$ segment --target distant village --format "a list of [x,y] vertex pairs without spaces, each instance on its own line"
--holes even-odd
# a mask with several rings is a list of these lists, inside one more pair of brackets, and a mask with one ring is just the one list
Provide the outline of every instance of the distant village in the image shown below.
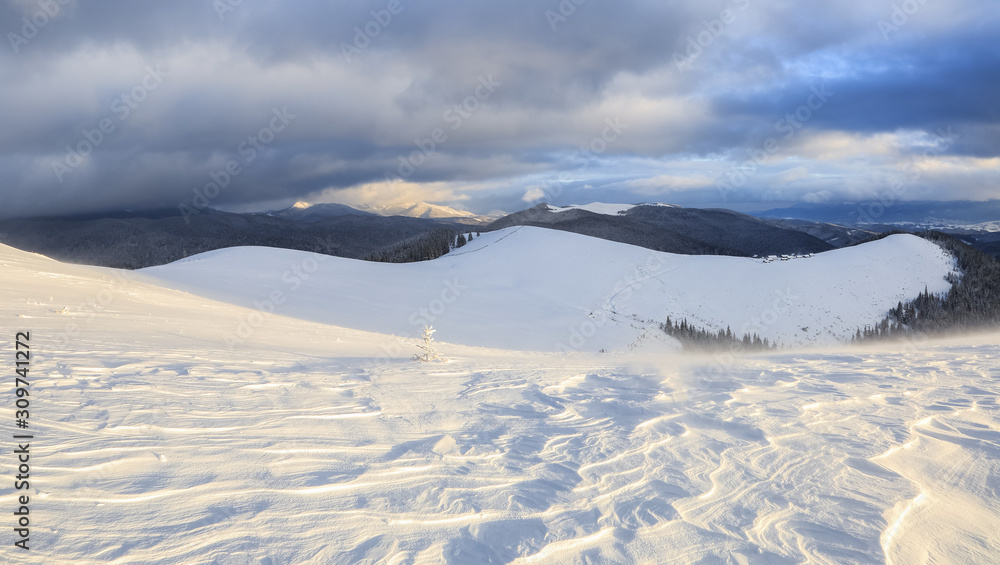
[[812,252],[808,254],[800,255],[796,254],[786,255],[771,255],[763,257],[757,255],[753,255],[752,259],[763,263],[769,263],[777,261],[786,261],[796,259],[811,258],[815,256]]

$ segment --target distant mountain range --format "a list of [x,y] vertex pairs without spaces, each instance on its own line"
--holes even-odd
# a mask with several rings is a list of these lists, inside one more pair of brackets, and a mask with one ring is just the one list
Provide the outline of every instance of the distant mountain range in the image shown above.
[[379,206],[368,204],[358,206],[359,209],[384,216],[401,216],[434,219],[451,218],[480,219],[480,217],[473,213],[449,207],[421,202],[388,206]]
[[[191,255],[220,248],[253,245],[310,251],[350,258],[397,262],[437,257],[462,233],[494,231],[514,226],[534,226],[570,232],[665,252],[692,255],[766,256],[817,253],[858,243],[897,226],[889,224],[843,225],[829,220],[846,218],[852,210],[844,205],[827,210],[806,205],[754,216],[723,209],[695,209],[660,203],[624,204],[596,203],[558,207],[544,204],[498,218],[483,217],[444,206],[420,203],[389,207],[300,202],[286,209],[257,213],[230,213],[209,209],[186,220],[174,209],[67,217],[0,220],[0,242],[28,251],[37,252],[62,261],[134,269],[169,263]],[[961,240],[994,255],[1000,254],[1000,233],[950,228]],[[937,214],[981,223],[991,212],[976,212],[966,203],[937,204]],[[912,203],[900,206],[892,218],[912,217],[930,210]],[[795,214],[809,215],[818,219],[794,218]],[[920,224],[902,225],[911,229]],[[998,201],[985,206],[1000,206]]]
[[790,207],[754,213],[759,218],[812,222],[824,222],[859,228],[873,232],[883,232],[895,229],[914,231],[935,230],[950,234],[987,253],[1000,258],[1000,200],[993,199],[985,201],[864,201],[853,203],[831,204],[815,204],[803,203]]
[[428,219],[446,219],[470,224],[487,223],[499,216],[480,216],[470,212],[444,206],[421,202],[387,206],[380,206],[369,204],[350,206],[345,204],[297,202],[289,208],[268,212],[267,215],[309,222],[336,216],[349,215],[359,216],[368,214],[386,217],[397,216]]
[[832,223],[848,226],[879,228],[886,226],[905,226],[917,229],[973,229],[977,226],[995,229],[1000,219],[1000,199],[983,201],[891,201],[881,202],[877,200],[837,204],[818,204],[802,203],[791,207],[758,212],[753,215],[764,218],[793,219]]
[[375,214],[343,204],[333,203],[312,204],[303,202],[297,202],[292,206],[284,209],[267,212],[263,215],[294,220],[308,223],[333,217],[346,216],[371,216]]

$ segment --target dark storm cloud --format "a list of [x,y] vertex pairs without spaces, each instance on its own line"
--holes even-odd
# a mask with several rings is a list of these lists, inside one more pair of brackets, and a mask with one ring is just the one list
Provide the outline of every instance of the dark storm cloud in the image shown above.
[[940,43],[871,48],[853,55],[846,63],[851,72],[843,76],[812,76],[796,77],[781,88],[747,95],[733,94],[716,98],[714,108],[718,116],[739,119],[749,117],[784,116],[799,106],[814,86],[833,92],[833,101],[811,119],[809,125],[818,128],[864,132],[892,131],[898,129],[919,129],[930,131],[950,127],[963,130],[968,136],[965,141],[954,146],[954,152],[993,157],[999,153],[996,141],[974,134],[982,128],[993,128],[1000,120],[1000,50],[994,36],[971,36],[963,35]]
[[[706,193],[704,177],[719,174],[730,158],[769,135],[776,120],[803,103],[812,86],[823,84],[837,96],[803,128],[803,137],[823,146],[805,132],[841,132],[861,136],[953,126],[963,133],[949,154],[983,158],[996,157],[998,81],[997,20],[988,1],[963,0],[944,7],[928,2],[889,33],[879,22],[893,22],[893,2],[800,3],[789,0],[684,2],[580,0],[299,2],[208,0],[160,2],[60,0],[8,0],[0,4],[0,29],[8,42],[0,52],[0,116],[0,171],[5,215],[68,213],[103,209],[178,206],[235,160],[241,170],[212,202],[219,205],[302,197],[320,191],[380,182],[419,161],[402,179],[408,183],[488,184],[490,192],[465,196],[490,207],[521,207],[524,189],[564,172],[595,177],[601,199],[653,200],[658,189],[628,161],[637,157],[662,163],[647,170],[653,179],[678,166],[700,178],[688,188]],[[595,144],[610,118],[629,125],[613,142]],[[751,200],[769,189],[761,173],[744,193]],[[276,110],[296,116],[279,131],[269,131]],[[814,168],[852,176],[848,164],[822,163]],[[698,169],[706,158],[718,160],[715,171]],[[684,189],[683,174],[669,186]],[[600,149],[580,160],[581,150]],[[568,193],[584,198],[589,188]],[[440,132],[446,139],[429,143]]]

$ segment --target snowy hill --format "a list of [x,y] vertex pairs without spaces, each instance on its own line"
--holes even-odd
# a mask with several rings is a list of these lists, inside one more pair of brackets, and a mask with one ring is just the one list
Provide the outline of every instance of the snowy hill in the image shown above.
[[[686,355],[529,354],[441,344],[450,363],[412,363],[415,342],[271,314],[148,284],[140,273],[66,264],[0,245],[0,316],[8,323],[0,348],[14,352],[14,331],[31,333],[31,489],[14,491],[13,480],[0,485],[0,499],[13,511],[16,495],[31,497],[31,551],[0,545],[0,562],[33,564],[126,563],[169,565],[180,563],[661,563],[666,557],[681,563],[993,563],[999,550],[1000,494],[999,335],[971,336],[899,349],[894,345],[776,353],[724,360]],[[273,271],[303,280],[297,292],[287,288],[288,304],[312,281],[330,278],[297,253],[235,248],[187,262],[186,266],[240,264],[241,257],[280,261],[272,265],[243,266],[229,293],[251,297]],[[429,264],[435,277],[484,270],[492,252],[528,253],[527,245],[550,244],[526,228]],[[929,269],[937,264],[934,252],[905,237],[895,237],[826,265],[882,277],[887,273],[864,266],[892,255]],[[516,292],[503,303],[538,323],[560,296],[520,306]],[[625,263],[629,248],[576,243],[570,258],[612,252]],[[533,264],[507,269],[498,285],[537,282]],[[819,258],[764,264],[743,260],[750,270],[778,268],[788,275]],[[409,279],[395,286],[365,278],[354,281],[386,290],[419,286],[414,271],[392,271]],[[371,275],[332,258],[322,265],[342,277]],[[592,273],[602,285],[617,267],[592,267],[580,284]],[[508,332],[501,320],[480,317],[472,324]],[[327,298],[311,307],[339,309],[352,302]],[[470,288],[461,297],[484,301],[489,291]],[[380,301],[401,302],[380,294],[366,307],[378,314]],[[637,292],[666,285],[662,276]],[[11,457],[3,458],[8,477],[15,473]],[[227,339],[243,325],[239,343]]]
[[268,248],[232,248],[202,254],[172,264],[141,271],[151,282],[248,307],[271,308],[267,300],[276,293],[282,302],[272,307],[282,315],[369,331],[415,337],[425,322],[435,325],[441,340],[468,345],[539,351],[578,349],[588,351],[625,349],[643,343],[662,348],[673,342],[655,328],[668,316],[685,319],[706,329],[756,333],[785,345],[834,344],[850,338],[856,328],[878,322],[897,302],[912,299],[925,289],[942,293],[950,288],[944,277],[953,269],[953,259],[934,244],[913,236],[899,235],[860,246],[827,252],[808,258],[769,262],[737,257],[675,255],[554,230],[522,226],[486,233],[466,246],[434,261],[404,264],[381,264]]

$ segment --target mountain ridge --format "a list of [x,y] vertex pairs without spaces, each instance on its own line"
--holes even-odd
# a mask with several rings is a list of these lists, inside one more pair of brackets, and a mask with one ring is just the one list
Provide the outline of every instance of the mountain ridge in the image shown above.
[[[777,227],[757,218],[729,210],[686,208],[676,206],[643,204],[631,206],[615,215],[594,212],[580,207],[557,210],[544,202],[533,207],[497,220],[484,227],[484,232],[519,225],[543,227],[598,237],[621,243],[637,245],[660,251],[688,254],[713,254],[743,256],[797,253],[816,253],[831,250],[834,246],[802,231]],[[596,202],[588,206],[593,209]]]

